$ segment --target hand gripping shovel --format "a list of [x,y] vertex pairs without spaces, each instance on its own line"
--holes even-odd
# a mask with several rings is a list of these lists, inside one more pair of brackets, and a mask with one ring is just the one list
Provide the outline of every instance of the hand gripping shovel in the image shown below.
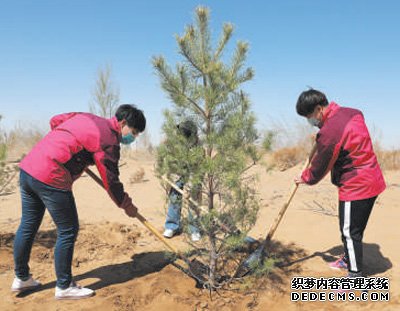
[[[265,250],[269,245],[272,238],[285,213],[293,198],[298,188],[298,183],[292,186],[289,196],[287,200],[281,209],[279,213],[274,222],[270,228],[268,233],[263,243],[252,253],[246,259],[238,268],[235,274],[236,276],[241,277],[245,276],[257,267],[262,265],[263,262],[266,255]],[[301,172],[303,172],[307,168],[311,161],[316,151],[316,144],[314,143],[309,156],[303,166]]]
[[[177,248],[172,245],[160,234],[156,228],[147,221],[145,217],[138,212],[136,217],[150,232],[154,234],[156,238],[160,240],[166,247],[174,253],[177,259],[172,262],[173,265],[191,277],[195,279],[198,285],[204,284],[205,278],[201,275],[194,275],[190,267],[194,268],[197,271],[203,272],[205,269],[204,264],[196,260],[191,261],[180,253]],[[91,178],[95,180],[103,189],[104,187],[102,180],[92,171],[88,168],[86,168],[85,171]],[[182,265],[182,261],[189,266],[189,269],[185,269]]]

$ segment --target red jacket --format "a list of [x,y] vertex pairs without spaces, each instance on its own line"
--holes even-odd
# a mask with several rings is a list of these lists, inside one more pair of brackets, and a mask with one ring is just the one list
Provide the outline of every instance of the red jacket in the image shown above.
[[375,154],[373,150],[372,142],[361,111],[354,109],[341,107],[332,101],[325,110],[319,131],[317,135],[317,152],[312,160],[310,168],[304,171],[301,178],[308,184],[312,185],[318,183],[330,170],[332,183],[338,186],[339,192],[339,200],[344,201],[349,201],[360,200],[374,197],[383,192],[386,186],[382,173]]
[[20,162],[20,168],[36,179],[50,186],[61,189],[71,190],[73,182],[79,178],[86,166],[96,164],[104,185],[110,196],[118,206],[121,206],[125,196],[124,188],[119,179],[119,174],[118,163],[120,156],[121,129],[116,118],[106,119],[87,113],[67,113],[54,116],[50,122],[51,130],[42,140],[38,142],[25,158]]

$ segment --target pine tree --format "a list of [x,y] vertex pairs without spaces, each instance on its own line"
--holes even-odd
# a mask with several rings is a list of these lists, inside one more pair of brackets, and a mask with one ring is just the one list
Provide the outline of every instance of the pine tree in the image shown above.
[[110,118],[114,115],[118,105],[119,101],[119,92],[118,88],[114,86],[112,79],[112,69],[110,65],[106,65],[105,68],[100,68],[98,71],[98,76],[96,81],[96,85],[93,92],[93,97],[91,102],[89,106],[90,112],[98,115],[104,117]]
[[[166,138],[157,151],[157,171],[160,176],[179,176],[187,183],[201,186],[204,208],[198,208],[192,205],[203,236],[202,245],[195,247],[207,262],[208,269],[206,285],[210,288],[219,288],[231,280],[232,274],[236,268],[232,265],[238,256],[235,251],[243,244],[246,234],[255,222],[258,205],[251,177],[246,168],[258,158],[254,144],[258,136],[255,127],[255,117],[251,110],[248,96],[241,88],[243,83],[252,79],[254,74],[253,69],[244,66],[249,47],[247,43],[238,41],[229,62],[223,54],[233,34],[233,25],[229,23],[223,25],[222,33],[214,48],[209,23],[209,8],[199,6],[195,9],[195,22],[185,28],[184,34],[175,36],[183,60],[176,64],[175,71],[169,66],[163,56],[153,57],[153,65],[161,83],[162,88],[173,103],[173,108],[164,112],[165,118],[163,129]],[[200,142],[194,146],[180,135],[176,129],[176,124],[189,118],[198,126]]]

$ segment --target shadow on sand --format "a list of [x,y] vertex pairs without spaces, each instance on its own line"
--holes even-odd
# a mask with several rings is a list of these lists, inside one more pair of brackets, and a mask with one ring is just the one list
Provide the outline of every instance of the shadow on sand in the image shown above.
[[[383,273],[392,268],[392,264],[390,260],[381,253],[379,245],[367,243],[363,243],[363,271],[366,276],[372,276],[378,274]],[[339,258],[340,255],[344,253],[344,249],[342,245],[339,245],[324,251],[320,252],[316,252],[312,255],[306,256],[291,262],[284,264],[284,266],[290,266],[294,264],[302,262],[315,257],[321,257],[326,263],[334,261]]]
[[[132,261],[122,263],[103,266],[94,269],[85,273],[75,276],[73,280],[78,282],[83,279],[92,278],[99,280],[86,286],[94,290],[98,290],[111,285],[123,283],[152,273],[158,272],[171,263],[171,257],[165,252],[148,252],[144,253],[136,254],[132,257]],[[42,285],[40,288],[33,291],[26,291],[18,294],[17,297],[22,298],[34,293],[49,289],[55,288],[57,282],[53,281]]]

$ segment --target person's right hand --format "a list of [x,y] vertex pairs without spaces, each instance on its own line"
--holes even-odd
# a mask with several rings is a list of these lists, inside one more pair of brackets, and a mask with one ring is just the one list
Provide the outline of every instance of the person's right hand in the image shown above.
[[137,216],[138,209],[137,208],[132,202],[130,206],[129,204],[129,206],[125,208],[125,212],[128,216],[133,218]]
[[123,201],[120,207],[124,209],[126,214],[130,217],[136,217],[137,212],[137,208],[132,202],[132,200],[128,194],[125,194],[124,200]]

